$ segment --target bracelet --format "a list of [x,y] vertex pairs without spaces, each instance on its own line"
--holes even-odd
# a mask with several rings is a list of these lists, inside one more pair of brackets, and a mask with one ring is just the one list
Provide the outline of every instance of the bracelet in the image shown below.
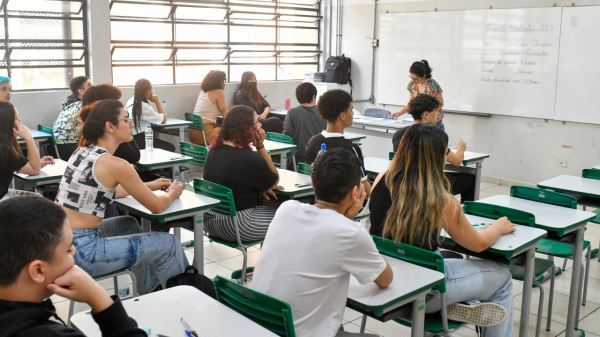
[[257,151],[264,148],[264,144],[263,146],[259,148],[260,147],[256,147],[256,149]]

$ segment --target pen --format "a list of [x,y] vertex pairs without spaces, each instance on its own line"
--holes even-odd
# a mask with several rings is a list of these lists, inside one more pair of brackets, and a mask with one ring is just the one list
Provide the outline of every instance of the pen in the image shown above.
[[191,336],[198,337],[198,335],[189,325],[182,317],[181,320],[182,324],[184,325],[186,329],[185,331],[188,337],[193,337]]
[[301,187],[307,187],[312,185],[312,183],[306,183],[302,184],[299,183],[295,184],[295,186],[300,188]]
[[186,157],[182,155],[182,156],[175,157],[171,157],[170,160],[175,160],[184,158]]

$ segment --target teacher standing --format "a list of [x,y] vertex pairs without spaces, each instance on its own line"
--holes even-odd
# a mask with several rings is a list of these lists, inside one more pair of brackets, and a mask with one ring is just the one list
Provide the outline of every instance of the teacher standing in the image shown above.
[[[429,95],[436,98],[440,102],[439,115],[438,121],[435,125],[444,130],[443,119],[444,115],[441,108],[444,106],[444,102],[442,94],[443,92],[438,82],[433,79],[431,74],[432,70],[426,60],[420,60],[422,61],[417,61],[412,64],[409,70],[410,81],[408,83],[407,89],[409,93],[409,101],[418,95],[423,94]],[[402,110],[392,113],[390,117],[396,119],[401,115],[407,112],[410,112],[410,106],[407,104]]]

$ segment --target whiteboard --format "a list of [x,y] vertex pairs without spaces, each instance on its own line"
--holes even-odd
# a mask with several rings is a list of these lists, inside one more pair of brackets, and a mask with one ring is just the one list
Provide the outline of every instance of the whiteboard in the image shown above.
[[600,124],[600,110],[598,100],[600,93],[600,65],[597,60],[600,50],[600,7],[567,7],[563,9],[563,17],[561,31],[561,42],[559,58],[558,79],[555,113],[555,120]]
[[408,100],[407,87],[410,64],[425,58],[433,69],[432,75],[442,88],[445,105],[444,109],[527,117],[552,119],[554,114],[561,17],[561,7],[489,10],[401,13],[382,14],[380,18],[380,42],[378,68],[378,101],[382,104],[405,105]]

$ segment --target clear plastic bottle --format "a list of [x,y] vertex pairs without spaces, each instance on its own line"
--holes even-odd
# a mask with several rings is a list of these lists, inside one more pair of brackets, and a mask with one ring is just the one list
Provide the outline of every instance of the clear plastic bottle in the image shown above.
[[129,279],[130,278],[126,276],[128,275],[119,275],[118,277],[117,275],[118,291],[118,296],[122,299],[132,296],[130,288]]
[[153,150],[153,131],[150,125],[149,125],[145,131],[145,142],[146,144],[145,149],[146,153],[154,151]]
[[321,150],[318,152],[316,157],[318,158],[321,155],[326,151],[326,145],[327,144],[323,143],[321,145]]
[[165,112],[165,116],[168,116],[167,104],[166,101],[163,100],[161,106],[162,104],[163,111]]

